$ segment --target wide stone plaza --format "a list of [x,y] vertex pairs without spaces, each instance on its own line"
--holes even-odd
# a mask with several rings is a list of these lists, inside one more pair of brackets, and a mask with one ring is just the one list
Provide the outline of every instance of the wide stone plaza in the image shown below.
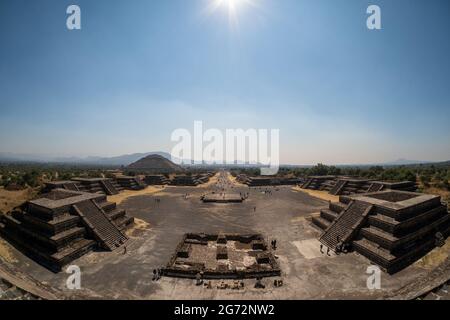
[[[319,239],[323,231],[312,223],[312,218],[330,206],[329,202],[311,195],[307,191],[289,186],[263,187],[250,188],[237,182],[226,172],[219,172],[207,184],[189,187],[171,186],[158,186],[145,193],[141,192],[123,199],[117,203],[117,210],[126,210],[127,215],[134,218],[134,224],[126,233],[128,239],[126,243],[114,251],[92,251],[70,263],[79,266],[81,271],[81,290],[67,290],[66,282],[69,275],[64,270],[56,274],[32,260],[5,241],[0,244],[9,251],[8,265],[40,282],[61,291],[65,297],[142,299],[337,299],[343,298],[362,299],[386,298],[395,295],[397,290],[413,284],[443,262],[446,257],[442,252],[448,251],[448,242],[444,248],[436,248],[424,258],[393,274],[381,272],[381,289],[372,291],[367,287],[368,269],[372,264],[367,258],[355,252],[344,254],[321,251]],[[196,263],[212,265],[217,270],[221,260],[230,260],[239,269],[245,265],[244,260],[248,261],[247,267],[255,266],[259,258],[262,265],[269,266],[267,258],[261,255],[262,250],[250,243],[261,240],[280,272],[263,278],[261,282],[265,288],[256,288],[257,277],[243,277],[236,288],[235,277],[205,277],[205,285],[196,285],[195,272],[188,277],[178,277],[164,273],[176,259],[186,257],[191,253]],[[215,193],[245,196],[245,201],[220,203],[202,201],[202,195]],[[161,277],[155,281],[154,270],[161,270]],[[191,244],[195,241],[194,248],[185,245],[187,238]],[[115,202],[115,196],[108,196],[108,201]],[[271,246],[276,239],[276,250]]]

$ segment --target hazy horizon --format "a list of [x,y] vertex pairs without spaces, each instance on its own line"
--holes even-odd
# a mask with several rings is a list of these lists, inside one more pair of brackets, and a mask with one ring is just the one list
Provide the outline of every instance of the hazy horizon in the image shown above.
[[207,10],[210,0],[132,1],[74,1],[81,7],[82,30],[69,31],[66,27],[66,9],[73,1],[44,0],[37,2],[19,0],[0,2],[0,113],[0,151],[21,154],[46,154],[60,157],[115,156],[140,152],[172,150],[171,133],[178,128],[192,129],[194,121],[202,120],[206,128],[231,129],[280,129],[280,164],[374,164],[406,159],[421,161],[445,161],[450,159],[450,43],[448,39],[450,3],[446,1],[375,1],[382,9],[382,30],[371,31],[366,28],[366,9],[373,1],[357,0],[345,1],[253,0],[254,5],[244,3],[237,10],[236,17],[230,19],[228,9]]
[[[9,152],[0,152],[0,163],[3,159],[7,159],[8,155],[14,159],[15,156],[18,161],[43,162],[56,163],[59,161],[70,163],[70,159],[74,159],[74,163],[81,161],[95,160],[116,158],[137,155],[143,155],[151,153],[165,153],[170,156],[170,152],[162,150],[156,150],[158,151],[137,152],[124,154],[104,155],[78,155],[74,154],[70,155],[46,154],[17,154]],[[409,164],[420,164],[445,162],[450,161],[450,159],[443,159],[435,161],[424,159],[413,159],[397,158],[395,159],[387,159],[381,162],[357,163],[334,163],[318,160],[312,163],[289,163],[281,162],[280,165],[307,166],[312,166],[321,163],[327,165],[336,165],[340,166],[353,165],[383,165],[396,164],[400,165]],[[184,159],[184,164],[187,164],[188,159]]]

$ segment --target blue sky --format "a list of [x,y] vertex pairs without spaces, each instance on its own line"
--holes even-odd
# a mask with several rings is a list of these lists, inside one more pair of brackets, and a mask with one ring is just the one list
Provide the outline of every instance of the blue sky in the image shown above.
[[[237,13],[238,25],[229,23],[228,11],[223,7],[211,13],[205,9],[211,0],[120,1],[116,0],[70,0],[1,0],[0,8],[0,152],[33,153],[59,155],[111,155],[172,149],[170,134],[177,128],[192,129],[194,120],[202,120],[206,128],[280,128],[281,163],[311,164],[316,163],[373,163],[405,158],[417,160],[449,160],[450,154],[450,2],[446,0],[344,1],[322,0],[253,0],[257,5],[241,5]],[[66,7],[71,4],[80,5],[82,13],[82,30],[70,31],[66,28]],[[366,28],[366,10],[369,4],[378,4],[382,11],[382,30],[371,31]]]

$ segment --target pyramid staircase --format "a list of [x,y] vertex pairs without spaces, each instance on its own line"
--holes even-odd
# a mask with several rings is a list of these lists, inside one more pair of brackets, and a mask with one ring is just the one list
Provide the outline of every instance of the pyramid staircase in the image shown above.
[[304,189],[308,189],[324,191],[329,191],[335,186],[336,182],[336,177],[334,176],[309,176],[306,181],[301,187]]
[[74,191],[79,191],[79,189],[75,183],[67,183],[63,185],[64,189]]
[[163,175],[146,175],[144,179],[144,182],[148,185],[168,185],[170,182],[170,180]]
[[116,177],[116,182],[124,189],[138,191],[136,190],[141,190],[146,188],[146,186],[138,177],[130,176],[119,176],[121,177]]
[[121,245],[128,239],[110,219],[100,207],[96,204],[94,200],[86,200],[73,206],[84,223],[93,234],[96,239],[100,242],[101,246],[108,250],[112,251]]
[[331,189],[329,193],[333,195],[337,195],[340,194],[341,190],[344,188],[348,181],[346,180],[338,180],[334,187]]
[[336,252],[339,248],[339,245],[349,243],[366,221],[369,214],[373,207],[372,205],[357,201],[352,201],[344,211],[337,217],[320,237],[319,241],[324,245]]
[[376,182],[372,183],[367,191],[367,193],[370,193],[382,191],[382,190],[384,187],[385,186],[381,183]]
[[100,208],[104,211],[110,220],[122,231],[126,230],[134,221],[134,218],[127,215],[126,211],[123,209],[118,209],[116,203],[112,202],[104,201],[96,201],[96,202]]
[[110,181],[111,180],[101,180],[100,183],[103,187],[106,192],[106,194],[111,195],[115,195],[119,193],[119,192]]
[[320,228],[324,232],[339,216],[347,207],[347,204],[346,204],[339,202],[330,202],[328,208],[326,209],[322,209],[319,216],[316,216],[312,217],[312,220],[313,224]]
[[116,179],[112,179],[110,180],[109,180],[111,184],[119,193],[125,189],[118,183]]
[[303,184],[301,187],[304,189],[307,189],[312,182],[313,180],[312,178],[308,178]]

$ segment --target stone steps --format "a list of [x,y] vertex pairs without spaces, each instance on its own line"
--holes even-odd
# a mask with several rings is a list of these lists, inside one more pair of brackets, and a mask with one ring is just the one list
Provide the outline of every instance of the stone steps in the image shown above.
[[41,246],[39,242],[34,241],[26,236],[25,234],[11,234],[9,229],[0,228],[1,234],[26,255],[40,264],[54,272],[60,272],[62,267],[82,256],[93,249],[96,243],[92,240],[82,238],[71,241],[69,244],[55,252],[47,247]]
[[[27,227],[21,223],[17,223],[18,228],[21,234],[27,238],[33,245],[39,246],[45,248],[46,251],[58,251],[64,248],[68,244],[72,241],[82,238],[85,234],[85,229],[81,227],[74,227],[70,229],[56,234],[56,235],[49,237],[44,234],[37,233]],[[11,220],[11,217],[6,218]]]
[[435,247],[435,241],[433,237],[416,246],[404,254],[398,256],[392,255],[389,251],[366,239],[357,240],[353,242],[353,247],[355,251],[364,256],[374,263],[381,267],[384,271],[391,274],[397,272],[402,269],[411,264],[420,258]]
[[445,206],[439,206],[409,219],[401,221],[398,221],[391,217],[385,215],[379,214],[373,215],[369,217],[369,224],[384,231],[396,235],[400,235],[409,232],[415,231],[425,224],[427,224],[435,219],[441,217],[447,213]]
[[345,180],[338,180],[338,181],[335,185],[330,191],[329,193],[333,195],[337,195],[340,194],[341,190],[344,188],[347,183],[347,181]]
[[121,231],[125,230],[128,226],[134,222],[134,219],[135,218],[124,215],[125,216],[120,217],[113,221],[113,222]]
[[367,193],[370,193],[382,191],[383,187],[384,188],[383,184],[379,183],[372,183],[367,191]]
[[39,232],[42,232],[49,235],[54,235],[60,232],[71,229],[71,228],[76,227],[79,221],[79,217],[72,215],[68,214],[68,213],[48,221],[42,220],[35,217],[31,215],[23,215],[23,224],[29,228]]
[[339,214],[331,210],[327,209],[322,209],[320,213],[320,216],[324,219],[328,221],[332,222],[338,218]]
[[314,224],[320,228],[320,229],[325,230],[331,225],[331,222],[319,216],[317,217],[313,217],[312,220],[313,224]]
[[347,208],[329,227],[321,236],[319,240],[323,244],[335,252],[338,247],[337,245],[349,242],[357,229],[364,223],[366,217],[372,208],[372,206],[364,203],[353,201]]
[[128,238],[120,231],[116,225],[112,223],[105,213],[99,209],[93,201],[89,200],[87,201],[81,202],[75,205],[74,206],[78,212],[88,228],[96,237],[104,249],[113,250],[123,244]]
[[450,221],[450,214],[446,214],[438,219],[428,224],[416,231],[408,234],[402,237],[397,237],[376,227],[372,226],[366,227],[361,229],[361,235],[371,241],[376,243],[380,246],[385,248],[391,251],[407,246],[415,241],[427,236],[432,233],[437,232],[436,227],[445,227]]
[[117,209],[117,208],[113,210],[106,213],[108,217],[112,220],[115,220],[122,217],[126,215],[126,211],[122,209]]
[[103,187],[104,191],[106,191],[106,194],[111,195],[115,195],[119,193],[117,189],[114,186],[109,180],[101,180],[100,183]]
[[116,203],[112,202],[105,201],[103,202],[97,202],[97,203],[101,208],[103,210],[106,212],[112,211],[112,210],[116,209],[117,206]]
[[339,202],[330,202],[329,205],[329,209],[337,213],[340,213],[347,208],[347,204],[346,204]]

